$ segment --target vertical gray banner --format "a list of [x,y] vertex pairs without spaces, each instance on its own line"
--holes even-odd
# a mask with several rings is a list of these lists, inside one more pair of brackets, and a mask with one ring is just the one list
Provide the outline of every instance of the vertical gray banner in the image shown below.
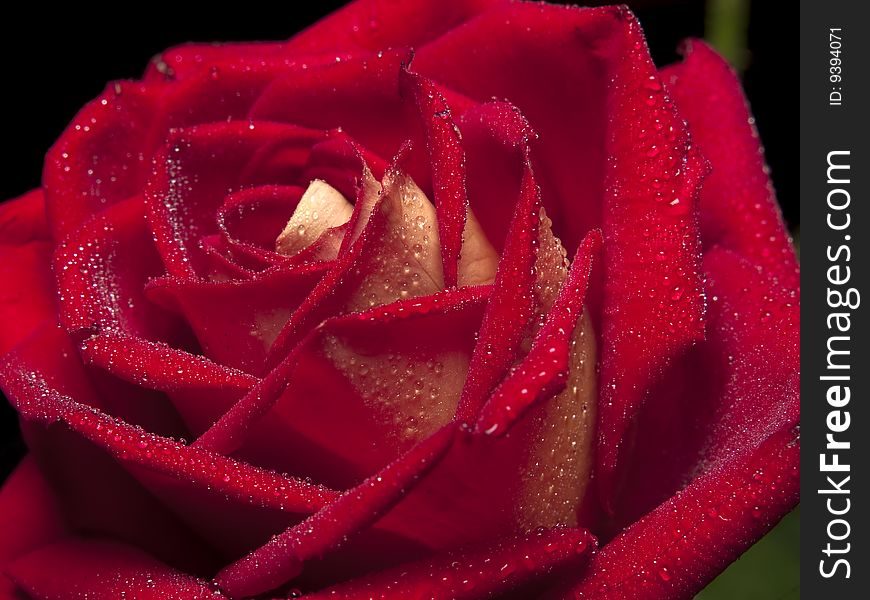
[[867,350],[869,339],[867,311],[870,227],[870,140],[868,136],[870,57],[870,29],[864,2],[841,0],[801,1],[800,162],[801,204],[802,326],[801,355],[802,371],[801,588],[805,598],[866,599],[870,585],[870,533],[868,529],[868,488],[870,456],[870,415],[868,410],[870,371]]

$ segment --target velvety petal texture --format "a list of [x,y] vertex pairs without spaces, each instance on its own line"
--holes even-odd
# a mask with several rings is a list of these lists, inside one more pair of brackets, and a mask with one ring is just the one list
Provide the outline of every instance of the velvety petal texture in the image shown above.
[[285,42],[179,46],[154,57],[141,81],[115,82],[81,110],[46,156],[42,187],[0,206],[0,387],[20,416],[29,454],[0,490],[0,596],[12,598],[333,598],[337,599],[690,598],[777,522],[798,501],[799,409],[799,283],[797,263],[775,201],[751,117],[735,74],[701,41],[686,42],[683,62],[659,70],[652,64],[639,23],[625,7],[580,8],[510,0],[356,0]]

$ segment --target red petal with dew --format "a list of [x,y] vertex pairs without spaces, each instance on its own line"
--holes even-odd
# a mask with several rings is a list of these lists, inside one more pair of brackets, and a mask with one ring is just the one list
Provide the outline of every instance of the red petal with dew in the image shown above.
[[287,50],[296,54],[314,54],[357,51],[362,50],[374,51],[394,47],[417,47],[455,28],[501,0],[448,0],[434,4],[425,0],[414,0],[397,3],[387,0],[357,0],[334,12],[289,40]]
[[44,322],[54,322],[56,318],[56,304],[54,284],[51,269],[51,243],[43,241],[33,241],[20,245],[10,245],[0,244],[0,279],[3,283],[0,293],[0,322],[4,323],[0,331],[0,355],[12,348],[31,333]]
[[171,276],[154,279],[147,287],[147,297],[162,305],[177,310],[187,321],[195,334],[205,356],[221,364],[256,375],[264,373],[267,352],[293,312],[310,296],[312,289],[324,278],[328,264],[314,264],[298,269],[287,269],[276,267],[243,280],[221,281],[193,280]]
[[[682,476],[692,478],[686,486],[611,541],[593,561],[593,572],[576,588],[582,598],[664,598],[695,594],[769,529],[796,504],[799,496],[799,311],[794,292],[781,287],[776,279],[732,252],[715,248],[704,258],[709,292],[712,299],[708,321],[708,339],[701,347],[705,376],[715,381],[711,398],[693,394],[691,402],[702,402],[706,409],[702,423],[686,423],[687,435],[703,437],[703,447],[696,450],[694,468]],[[654,464],[660,457],[650,451],[636,470],[668,471],[668,466]]]
[[[610,47],[610,38],[616,29],[613,9],[565,7],[532,2],[503,2],[494,6],[418,49],[413,64],[414,70],[448,88],[480,102],[490,102],[493,98],[506,99],[520,109],[541,137],[533,142],[535,169],[547,212],[556,225],[555,232],[572,252],[591,228],[600,226],[606,156],[603,151],[607,118],[606,97],[609,64],[616,55]],[[484,229],[489,231],[479,210],[475,207]],[[474,206],[474,188],[469,184],[469,194]],[[499,40],[495,43],[482,44],[481,40]],[[490,237],[494,244],[499,245],[498,237]]]
[[36,600],[113,600],[126,597],[148,600],[200,600],[220,598],[220,594],[206,582],[176,570],[134,547],[111,541],[71,539],[38,550],[18,560],[9,567],[9,575],[28,595]]
[[504,435],[526,412],[534,403],[548,399],[560,391],[569,376],[572,337],[578,320],[582,314],[592,266],[601,245],[601,233],[593,230],[582,242],[566,279],[544,324],[537,333],[530,351],[498,386],[482,408],[475,427],[476,432],[491,435]]
[[557,528],[498,541],[484,548],[477,547],[449,553],[432,559],[402,565],[393,569],[365,576],[303,597],[307,600],[367,600],[375,596],[386,600],[401,600],[407,598],[425,598],[433,600],[470,600],[488,598],[503,592],[534,594],[549,577],[569,569],[580,569],[594,547],[596,541],[585,530]]
[[26,456],[7,479],[0,490],[0,530],[3,534],[0,546],[0,597],[13,597],[15,586],[5,575],[8,563],[19,557],[66,535],[66,527],[51,488],[45,480],[32,456]]
[[160,85],[129,82],[109,83],[103,94],[86,105],[78,114],[46,156],[43,178],[48,219],[55,240],[59,242],[89,218],[111,204],[139,194],[150,166],[148,148],[154,117],[162,90]]
[[622,57],[609,70],[613,82],[608,93],[609,116],[607,130],[608,163],[603,221],[605,282],[602,327],[601,385],[597,474],[603,503],[610,508],[614,489],[618,488],[620,454],[629,451],[627,437],[651,384],[657,381],[672,361],[704,337],[704,302],[700,264],[700,239],[696,200],[707,165],[692,146],[685,127],[664,90],[648,53],[639,24],[630,12],[618,9],[611,14],[619,20],[611,41],[613,54]]
[[776,275],[784,287],[797,288],[799,284],[799,272],[795,253],[783,222],[764,160],[757,132],[737,76],[724,59],[703,42],[693,39],[685,44],[685,61],[663,69],[660,75],[673,96],[681,116],[687,120],[694,140],[713,167],[701,190],[700,210],[702,237],[705,248],[717,245],[733,250],[765,268],[768,273]]
[[214,579],[220,588],[235,597],[252,595],[270,590],[292,579],[302,571],[304,560],[319,556],[342,543],[347,537],[372,523],[395,503],[441,459],[452,443],[456,425],[452,423],[437,431],[358,486],[350,490],[305,521],[270,539],[268,543],[221,571]]
[[[314,477],[342,487],[351,486],[410,447],[423,436],[450,421],[463,382],[467,363],[489,289],[469,287],[402,301],[329,319],[307,336],[289,356],[196,443],[206,446],[231,439],[234,445],[242,445],[241,454],[274,467]],[[446,380],[439,386],[426,385],[434,374]],[[280,446],[268,441],[281,438]]]
[[446,287],[456,286],[458,277],[458,267],[468,206],[468,202],[465,184],[465,156],[461,144],[461,136],[452,116],[451,108],[437,88],[431,81],[403,68],[399,74],[400,90],[413,98],[423,125],[432,173],[432,183],[434,191],[434,200],[438,217],[438,228]]
[[42,189],[35,189],[16,198],[0,203],[0,244],[22,244],[36,240],[50,241],[51,237],[46,220],[44,196]]
[[[133,541],[159,556],[169,555],[173,564],[201,563],[213,555],[211,551],[190,547],[195,539],[177,517],[170,517],[166,505],[194,526],[208,524],[203,532],[212,544],[238,553],[241,536],[235,524],[245,523],[244,533],[253,545],[272,528],[284,526],[296,515],[314,510],[335,496],[330,490],[271,472],[146,431],[102,412],[81,365],[75,359],[76,354],[56,329],[32,337],[4,359],[1,372],[3,388],[25,419],[25,436],[32,450],[63,495],[66,509],[78,513],[77,525]],[[44,351],[47,344],[58,354]],[[152,494],[160,498],[164,505],[157,504]]]
[[519,346],[535,307],[534,286],[540,212],[540,195],[528,160],[526,160],[520,192],[503,253],[499,262],[491,298],[486,311],[469,369],[468,375],[457,412],[457,418],[462,422],[470,424],[476,421],[480,410],[489,395],[515,361],[520,350]]
[[115,204],[90,218],[58,247],[54,256],[54,266],[59,298],[59,316],[61,324],[70,332],[119,331],[158,340],[171,340],[179,323],[176,319],[147,300],[143,291],[147,281],[163,272],[160,258],[156,253],[145,219],[143,204],[140,197],[134,197]]

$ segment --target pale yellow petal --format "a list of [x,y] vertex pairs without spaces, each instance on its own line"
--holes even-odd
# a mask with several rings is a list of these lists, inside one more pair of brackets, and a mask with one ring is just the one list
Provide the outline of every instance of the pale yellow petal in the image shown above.
[[469,208],[464,229],[462,246],[458,269],[458,287],[488,284],[494,281],[499,259],[498,253],[488,240],[472,210]]
[[293,256],[316,241],[327,229],[342,225],[349,220],[353,212],[353,205],[348,202],[340,192],[322,180],[313,180],[305,191],[288,223],[276,240],[276,252],[286,256]]

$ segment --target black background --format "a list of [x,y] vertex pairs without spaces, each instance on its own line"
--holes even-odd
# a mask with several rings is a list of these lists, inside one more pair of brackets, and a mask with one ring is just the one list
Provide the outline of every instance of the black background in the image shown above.
[[[264,40],[285,38],[338,7],[341,2],[289,3],[284,11],[243,2],[242,11],[211,8],[201,12],[187,11],[150,4],[138,9],[127,4],[122,12],[79,11],[62,14],[41,4],[43,15],[21,13],[15,20],[7,19],[0,36],[2,67],[2,129],[4,146],[0,198],[12,198],[39,185],[44,154],[81,106],[99,94],[109,80],[140,77],[151,57],[168,47],[185,42]],[[752,3],[748,45],[751,59],[745,74],[745,86],[767,154],[774,182],[788,225],[794,230],[799,224],[796,168],[798,157],[797,87],[799,78],[797,12],[782,10],[782,3],[756,0]],[[701,0],[630,1],[645,29],[655,63],[661,65],[678,60],[676,49],[684,38],[704,35],[705,3]],[[15,414],[5,401],[0,399],[0,480],[5,478],[23,454]],[[16,282],[4,282],[0,285],[14,286]]]

